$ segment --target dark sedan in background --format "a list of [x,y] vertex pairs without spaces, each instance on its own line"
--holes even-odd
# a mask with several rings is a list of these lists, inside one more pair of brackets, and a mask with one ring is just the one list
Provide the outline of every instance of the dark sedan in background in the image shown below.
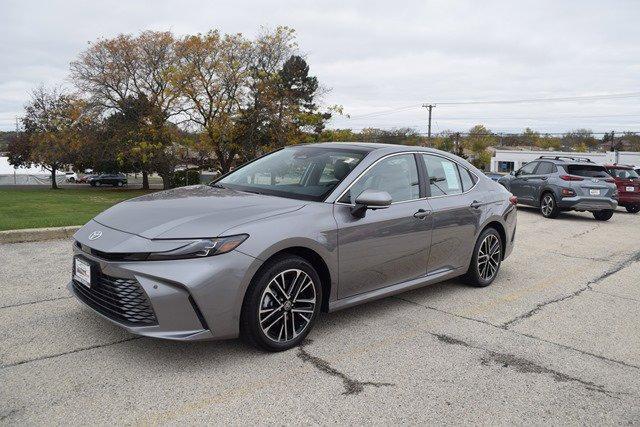
[[93,176],[86,181],[92,186],[110,185],[112,186],[119,187],[126,186],[128,183],[127,177],[123,174],[119,173],[113,173],[109,174],[101,174]]
[[337,310],[459,276],[473,286],[488,286],[496,278],[502,261],[512,252],[516,225],[515,198],[466,161],[451,154],[431,149],[381,144],[349,143],[325,143],[287,147],[262,157],[239,168],[208,186],[201,185],[154,193],[120,203],[95,217],[75,234],[73,276],[69,286],[75,297],[108,319],[136,334],[180,340],[192,340],[242,337],[254,345],[270,351],[284,350],[300,344],[315,322],[319,312]]

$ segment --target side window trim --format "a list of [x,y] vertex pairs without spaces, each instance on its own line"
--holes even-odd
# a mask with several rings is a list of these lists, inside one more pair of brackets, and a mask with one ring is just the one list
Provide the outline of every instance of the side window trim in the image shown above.
[[[334,204],[349,206],[354,206],[354,203],[346,203],[340,201],[360,179],[364,177],[373,167],[382,161],[394,156],[405,155],[413,155],[413,159],[416,167],[419,183],[420,186],[420,165],[416,158],[416,154],[423,154],[420,152],[409,151],[403,152],[391,153],[376,160],[363,171],[350,183],[346,189],[342,191],[333,203]],[[414,199],[406,200],[398,202],[392,202],[391,205],[423,200],[427,198],[422,196],[422,190],[420,187],[419,191],[419,197]]]

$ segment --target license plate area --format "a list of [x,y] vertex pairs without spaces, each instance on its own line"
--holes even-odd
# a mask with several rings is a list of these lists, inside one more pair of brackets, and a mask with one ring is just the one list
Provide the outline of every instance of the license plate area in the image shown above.
[[599,196],[600,194],[600,190],[598,189],[590,189],[589,192],[590,195],[593,196]]
[[627,186],[626,188],[626,192],[633,192],[635,189],[635,187],[631,186]]
[[95,271],[95,267],[88,261],[80,257],[74,257],[73,273],[73,277],[76,281],[89,288],[90,288],[92,284]]

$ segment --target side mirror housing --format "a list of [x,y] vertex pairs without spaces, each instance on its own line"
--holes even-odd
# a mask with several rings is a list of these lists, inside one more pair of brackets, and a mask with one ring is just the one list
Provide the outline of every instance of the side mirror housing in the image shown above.
[[356,197],[355,205],[351,210],[351,214],[359,218],[364,217],[367,209],[375,210],[378,209],[386,209],[391,205],[392,199],[388,192],[371,189],[365,190]]

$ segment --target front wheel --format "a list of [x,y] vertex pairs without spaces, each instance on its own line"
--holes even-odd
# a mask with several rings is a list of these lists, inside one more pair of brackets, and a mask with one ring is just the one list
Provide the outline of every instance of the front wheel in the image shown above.
[[625,207],[628,213],[630,213],[634,214],[640,212],[640,205],[629,205]]
[[606,221],[610,219],[613,216],[614,212],[613,210],[603,210],[599,211],[596,211],[592,212],[595,219],[599,221]]
[[116,187],[122,187],[123,185],[124,184],[120,181],[118,181],[116,185],[118,186]]
[[545,193],[542,198],[540,208],[542,215],[546,218],[552,218],[550,219],[556,218],[559,214],[560,210],[557,205],[556,200],[552,193]]
[[287,350],[300,344],[312,328],[319,313],[322,300],[322,288],[319,276],[311,264],[303,258],[291,254],[271,260],[257,273],[247,291],[242,309],[240,328],[242,338],[250,344],[262,349],[273,352]]
[[473,286],[482,287],[490,285],[496,277],[500,267],[502,258],[502,240],[500,234],[493,228],[488,228],[483,231],[478,239],[474,248],[474,252],[467,272],[464,277],[465,282]]

